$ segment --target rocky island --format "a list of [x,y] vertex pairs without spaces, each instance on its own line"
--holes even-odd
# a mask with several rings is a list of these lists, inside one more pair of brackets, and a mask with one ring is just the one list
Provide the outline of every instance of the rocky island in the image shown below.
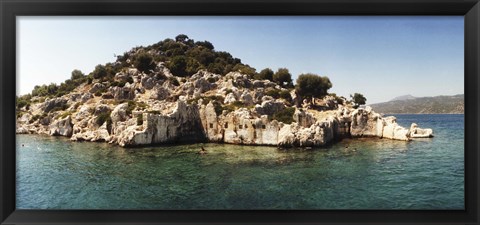
[[[134,48],[118,57],[115,62],[97,66],[88,76],[75,69],[70,79],[59,85],[53,84],[35,87],[31,94],[17,97],[17,134],[42,134],[67,137],[74,141],[101,141],[126,147],[170,143],[199,142],[212,142],[251,145],[266,145],[284,147],[305,147],[324,146],[344,138],[371,137],[408,141],[414,138],[433,136],[431,129],[422,129],[413,123],[409,129],[398,125],[394,116],[384,117],[367,106],[363,108],[351,101],[326,91],[332,86],[327,78],[311,74],[301,75],[294,86],[287,69],[281,68],[275,73],[268,68],[259,72],[226,52],[216,51],[209,41],[196,42],[185,35],[179,35],[174,39],[166,39],[150,46]],[[324,83],[310,91],[299,80],[302,75]]]

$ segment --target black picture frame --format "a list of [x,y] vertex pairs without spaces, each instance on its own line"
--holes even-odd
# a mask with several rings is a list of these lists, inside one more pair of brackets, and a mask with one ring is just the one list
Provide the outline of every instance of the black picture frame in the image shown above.
[[[1,45],[0,66],[0,166],[0,224],[374,224],[479,224],[479,144],[479,102],[480,92],[479,73],[480,51],[479,47],[480,37],[480,4],[478,0],[312,0],[257,0],[233,0],[229,1],[213,0],[166,0],[154,1],[114,0],[100,1],[78,0],[61,1],[53,0],[0,0]],[[129,210],[125,211],[103,210],[15,210],[15,119],[16,23],[15,17],[29,15],[158,15],[336,15],[463,15],[465,19],[465,203],[465,210],[387,210],[383,211],[367,210],[262,210],[255,211],[243,210],[203,210],[199,211],[187,210],[183,211],[169,210],[162,211],[152,210]]]

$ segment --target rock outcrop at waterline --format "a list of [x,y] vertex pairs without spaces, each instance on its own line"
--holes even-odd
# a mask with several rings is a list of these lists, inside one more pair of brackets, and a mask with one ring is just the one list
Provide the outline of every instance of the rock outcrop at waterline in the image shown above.
[[[222,76],[204,71],[200,71],[188,78],[176,78],[160,63],[155,70],[148,74],[132,69],[116,74],[115,79],[126,83],[122,88],[105,83],[82,84],[72,92],[60,97],[48,99],[38,99],[38,102],[30,105],[27,111],[17,119],[17,133],[45,134],[70,137],[72,141],[102,141],[123,146],[133,146],[168,143],[191,142],[214,142],[249,145],[266,145],[288,147],[298,146],[302,147],[323,146],[345,137],[375,137],[406,141],[419,137],[432,137],[432,129],[419,129],[415,123],[408,129],[397,124],[395,117],[383,117],[369,107],[353,109],[351,105],[338,103],[332,96],[327,96],[319,101],[325,103],[320,109],[313,107],[291,106],[297,97],[292,91],[290,100],[270,97],[271,90],[290,91],[268,80],[251,80],[245,75],[235,72]],[[279,122],[278,115],[286,115],[287,120]],[[131,76],[131,82],[125,82]]]

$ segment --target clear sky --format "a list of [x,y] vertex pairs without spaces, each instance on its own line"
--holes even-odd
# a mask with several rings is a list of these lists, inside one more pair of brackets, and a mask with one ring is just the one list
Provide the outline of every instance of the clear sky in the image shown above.
[[147,46],[167,38],[173,38],[179,34],[185,34],[196,41],[208,40],[214,45],[216,50],[226,51],[258,70],[268,67],[275,70],[281,67],[287,67],[295,78],[302,73],[313,73],[329,77],[334,86],[328,91],[345,96],[356,92],[364,94],[369,104],[387,101],[397,96],[409,94],[419,97],[428,96],[464,94],[464,16],[377,16],[361,17],[357,16],[249,17],[177,17],[173,16],[147,17],[33,17],[19,16],[17,20],[17,94],[30,93],[34,86],[53,82],[58,84],[69,78],[72,70],[79,69],[87,74],[93,70],[96,65],[115,61],[115,54],[119,55],[136,46]]

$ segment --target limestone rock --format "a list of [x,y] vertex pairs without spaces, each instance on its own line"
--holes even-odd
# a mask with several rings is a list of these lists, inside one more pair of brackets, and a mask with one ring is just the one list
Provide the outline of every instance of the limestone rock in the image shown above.
[[111,114],[112,123],[115,124],[118,122],[122,122],[127,120],[128,118],[127,111],[128,107],[128,103],[123,103],[118,105],[114,108],[114,109]]
[[49,125],[49,134],[53,136],[64,136],[69,137],[71,136],[73,131],[71,117],[69,116],[65,117],[67,118],[57,120],[53,122]]
[[144,75],[141,79],[141,81],[142,87],[143,87],[148,90],[152,89],[156,84],[155,79],[151,77],[145,76]]
[[170,92],[165,88],[161,86],[155,86],[155,88],[153,88],[153,90],[150,95],[150,99],[161,100],[167,99],[170,95]]
[[240,100],[247,106],[255,105],[254,104],[253,98],[248,91],[246,91],[240,96]]
[[227,95],[224,100],[224,104],[230,104],[236,101],[237,101],[237,99],[234,93],[231,93],[227,94]]
[[412,123],[409,131],[410,133],[410,137],[415,138],[426,138],[433,137],[433,130],[431,129],[423,129],[419,128],[417,124],[416,123]]
[[43,112],[47,113],[54,109],[62,109],[66,107],[68,100],[64,98],[58,97],[60,98],[55,98],[48,100],[45,101],[40,107],[43,111]]
[[260,105],[257,104],[255,107],[254,111],[259,114],[262,115],[270,115],[270,116],[280,111],[285,109],[285,106],[283,102],[282,101],[266,100]]
[[384,127],[378,124],[382,123],[380,115],[371,111],[370,112],[364,109],[359,108],[359,109],[354,110],[351,114],[352,121],[350,131],[352,137],[365,137],[382,136],[381,128]]
[[409,130],[405,128],[402,127],[396,123],[396,118],[392,116],[388,116],[390,117],[383,118],[383,124],[384,124],[382,136],[384,138],[399,140],[409,141]]
[[92,87],[89,91],[89,93],[94,94],[98,92],[103,92],[105,89],[106,88],[104,84],[100,83],[94,83]]
[[114,99],[117,100],[133,100],[135,97],[134,89],[127,87],[110,87],[110,89],[109,91],[114,95]]

